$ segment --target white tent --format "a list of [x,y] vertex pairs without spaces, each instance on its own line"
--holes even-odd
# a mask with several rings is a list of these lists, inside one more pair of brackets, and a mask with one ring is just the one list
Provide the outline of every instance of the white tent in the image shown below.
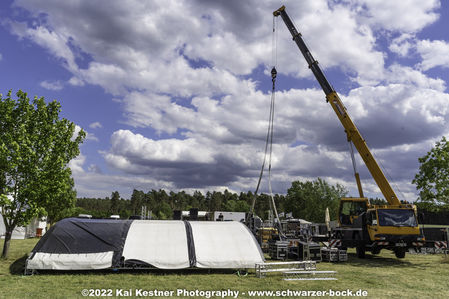
[[203,268],[253,268],[255,264],[263,261],[263,255],[259,245],[250,231],[243,223],[232,221],[224,222],[191,222],[192,232],[195,247],[196,261],[196,267]]
[[3,217],[0,212],[0,236],[4,236],[4,235],[6,231],[5,226],[3,221]]
[[264,261],[262,252],[255,238],[246,226],[239,222],[184,221],[134,220],[87,219],[69,218],[56,223],[37,244],[27,262],[27,269],[75,270],[140,267],[153,267],[163,269],[202,268],[230,268],[234,269],[253,268],[256,264]]
[[175,269],[188,268],[190,265],[189,260],[188,243],[185,225],[183,221],[174,221],[140,220],[132,223],[129,229],[122,254],[126,261],[139,261],[158,268],[167,269]]
[[[11,238],[14,239],[22,239],[35,237],[38,228],[42,229],[42,234],[46,233],[45,232],[46,226],[46,221],[42,219],[36,217],[31,220],[31,221],[26,227],[20,226],[16,227],[13,231]],[[6,230],[3,219],[3,217],[0,213],[0,237],[3,239],[6,232]]]

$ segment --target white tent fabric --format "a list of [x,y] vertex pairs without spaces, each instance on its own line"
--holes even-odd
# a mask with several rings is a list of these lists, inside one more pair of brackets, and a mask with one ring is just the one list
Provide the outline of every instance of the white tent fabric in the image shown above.
[[210,221],[182,221],[134,220],[86,219],[68,218],[60,221],[51,228],[42,238],[34,248],[30,257],[27,261],[27,269],[34,270],[78,270],[138,267],[154,267],[162,269],[205,268],[215,269],[228,268],[232,269],[253,268],[256,264],[264,261],[263,255],[257,242],[251,232],[243,223],[231,221],[214,222]]
[[5,234],[6,230],[4,223],[2,214],[0,212],[0,236],[3,236]]
[[[42,228],[42,231],[45,232],[46,225],[46,221],[40,221],[39,217],[34,217],[31,221],[26,227],[20,226],[15,227],[12,234],[11,238],[14,239],[22,239],[34,237],[36,236],[36,229],[38,228]],[[3,238],[6,232],[6,230],[4,222],[3,217],[0,212],[0,237]]]
[[196,262],[196,267],[201,268],[253,268],[256,263],[263,262],[263,255],[254,237],[245,225],[239,222],[230,221],[228,222],[190,222],[195,246]]
[[76,254],[61,254],[37,252],[32,259],[27,260],[27,268],[30,269],[53,270],[89,270],[110,268],[112,264],[113,251],[107,252],[92,253]]
[[122,254],[125,260],[136,260],[144,262],[158,268],[167,269],[180,269],[189,267],[189,254],[187,244],[187,238],[185,225],[183,221],[168,221],[146,220],[139,220],[132,223],[129,229]]

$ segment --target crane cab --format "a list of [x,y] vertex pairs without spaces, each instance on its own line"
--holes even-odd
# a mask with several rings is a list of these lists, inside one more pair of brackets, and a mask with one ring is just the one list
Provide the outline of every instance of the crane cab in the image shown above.
[[338,219],[340,227],[353,227],[356,221],[362,213],[366,212],[369,207],[369,202],[368,198],[358,198],[350,197],[348,198],[341,198],[339,208],[339,217]]

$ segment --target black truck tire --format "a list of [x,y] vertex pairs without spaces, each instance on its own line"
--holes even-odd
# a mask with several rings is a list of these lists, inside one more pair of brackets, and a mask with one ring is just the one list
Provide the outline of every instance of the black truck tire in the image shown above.
[[356,249],[356,253],[358,258],[365,258],[365,256],[366,250],[364,246],[357,246]]
[[374,255],[376,255],[380,253],[381,249],[382,248],[377,247],[373,247],[371,250],[371,253]]
[[401,248],[398,248],[394,250],[395,254],[396,257],[399,258],[404,258],[406,253],[406,250]]

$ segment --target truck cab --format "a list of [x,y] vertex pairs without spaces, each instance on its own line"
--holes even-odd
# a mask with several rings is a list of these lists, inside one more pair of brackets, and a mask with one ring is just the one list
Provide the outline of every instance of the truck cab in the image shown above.
[[339,217],[338,221],[340,226],[346,226],[351,227],[354,225],[355,221],[362,213],[367,211],[369,204],[368,198],[360,198],[350,197],[348,198],[341,198],[339,208]]

